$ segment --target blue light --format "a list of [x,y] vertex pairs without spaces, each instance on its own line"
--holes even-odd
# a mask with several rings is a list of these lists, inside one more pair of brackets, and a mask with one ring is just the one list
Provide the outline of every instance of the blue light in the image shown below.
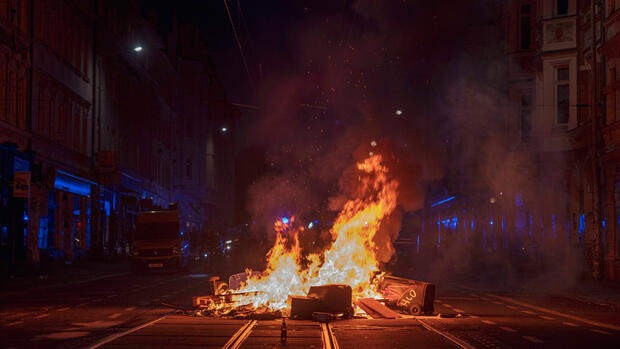
[[289,223],[289,218],[285,217],[282,218],[282,223],[287,224]]
[[491,226],[492,225],[494,224],[494,223],[492,219],[490,221]]
[[579,219],[579,231],[578,229],[579,237],[582,238],[583,238],[585,230],[585,214],[582,214]]
[[435,207],[436,206],[452,200],[455,199],[455,196],[451,196],[451,197],[445,199],[437,202],[431,205],[431,207]]
[[204,253],[203,256],[204,258],[208,257],[208,253]]
[[311,221],[308,225],[308,229],[312,229],[312,228],[314,225],[313,221],[312,223]]
[[91,185],[96,185],[96,183],[87,180],[62,171],[61,170],[57,170],[54,180],[54,188],[59,189],[83,196],[89,196],[91,189]]
[[28,213],[24,213],[23,220],[24,221],[28,221],[29,219],[28,215],[26,214]]

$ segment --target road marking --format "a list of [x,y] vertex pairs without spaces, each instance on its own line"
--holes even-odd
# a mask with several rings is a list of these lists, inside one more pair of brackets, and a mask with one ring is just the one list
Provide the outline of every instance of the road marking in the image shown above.
[[453,310],[460,313],[464,313],[464,310],[456,308],[453,309]]
[[509,305],[506,305],[507,308],[515,310],[519,309],[518,307]]
[[165,318],[168,315],[165,315],[152,321],[139,326],[133,328],[123,332],[111,335],[103,339],[88,347],[90,349],[95,349],[100,347],[103,345],[115,340],[128,334],[132,333],[141,329],[152,325]]
[[40,319],[46,317],[50,315],[49,313],[43,313],[45,314],[41,314],[32,318],[36,319]]
[[223,349],[235,349],[239,348],[244,341],[245,341],[252,331],[252,328],[257,324],[257,320],[250,320],[243,326],[224,344]]
[[436,333],[440,335],[454,343],[462,349],[475,349],[475,347],[464,341],[447,332],[443,331],[440,330],[432,326],[428,323],[419,318],[415,319],[424,327],[428,330]]
[[321,331],[322,332],[323,348],[328,349],[339,349],[339,345],[329,324],[330,323],[320,323]]
[[516,300],[508,297],[500,296],[492,294],[488,295],[502,300],[543,312],[567,318],[581,322],[594,326],[599,327],[610,329],[616,331],[620,331],[620,326],[604,323],[597,321],[589,320],[584,318],[569,314],[564,313],[550,309],[534,305],[521,301]]
[[505,304],[503,302],[495,301],[491,301],[491,303],[499,305]]
[[498,327],[501,329],[507,332],[510,332],[513,333],[518,331],[514,329],[509,327],[501,326],[503,327]]
[[113,319],[114,319],[122,315],[122,313],[114,313],[116,314],[112,314],[108,316],[108,318]]
[[441,303],[439,304],[443,303],[443,301],[436,299],[435,302],[437,303]]
[[497,323],[491,320],[480,320],[484,323],[491,325],[495,325]]
[[521,312],[527,314],[534,315],[537,313],[527,310],[521,310]]
[[530,336],[523,336],[521,337],[533,343],[535,343],[539,344],[544,343],[544,341],[534,337]]
[[479,319],[479,316],[475,315],[470,315],[468,316],[475,319]]
[[611,333],[606,331],[595,329],[590,329],[590,331],[597,333],[608,335],[611,335]]
[[486,297],[480,297],[480,299],[489,301],[490,299]]
[[562,324],[573,327],[579,327],[579,325],[574,323],[568,322],[563,322]]
[[453,306],[449,304],[445,303],[442,305],[449,308],[452,308]]
[[62,312],[60,311],[65,311],[71,308],[72,307],[63,307],[65,308],[60,308],[55,311],[57,311]]
[[162,300],[160,299],[162,298],[156,298],[151,301],[155,303],[156,303]]
[[127,311],[132,311],[136,309],[136,307],[127,307],[129,308],[125,308],[124,311],[129,312]]
[[13,322],[5,324],[5,326],[14,326],[24,323],[23,321],[16,321],[14,322]]
[[555,320],[557,319],[553,317],[543,316],[541,314],[540,318],[547,320]]

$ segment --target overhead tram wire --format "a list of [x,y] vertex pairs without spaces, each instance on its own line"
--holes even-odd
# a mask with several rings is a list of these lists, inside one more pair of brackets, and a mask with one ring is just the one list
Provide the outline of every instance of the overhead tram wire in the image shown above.
[[227,0],[223,0],[226,10],[232,29],[238,48],[239,49],[243,64],[247,73],[251,87],[254,88],[254,82],[250,73],[244,53],[243,49],[238,36],[237,31],[230,12],[227,2]]

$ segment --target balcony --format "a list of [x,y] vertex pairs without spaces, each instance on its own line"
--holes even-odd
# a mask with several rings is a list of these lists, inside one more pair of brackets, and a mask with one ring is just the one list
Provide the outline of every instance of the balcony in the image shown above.
[[557,18],[542,19],[542,53],[552,51],[576,49],[576,37],[577,31],[576,20],[576,16],[568,16]]

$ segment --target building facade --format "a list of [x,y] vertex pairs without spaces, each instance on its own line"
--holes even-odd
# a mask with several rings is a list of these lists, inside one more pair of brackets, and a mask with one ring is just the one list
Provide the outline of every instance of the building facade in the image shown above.
[[[0,141],[2,153],[2,176],[0,180],[3,210],[0,219],[2,235],[2,268],[5,275],[31,266],[42,267],[56,261],[75,261],[88,256],[126,256],[141,200],[148,199],[162,208],[176,201],[182,217],[183,229],[199,232],[214,224],[218,202],[215,194],[218,152],[230,154],[230,150],[221,147],[215,139],[216,123],[227,119],[210,111],[213,81],[217,78],[208,57],[208,52],[195,27],[178,25],[175,20],[163,31],[158,12],[149,10],[148,1],[98,1],[44,0],[35,2],[18,0],[0,3]],[[15,178],[27,172],[30,180],[28,197],[16,197],[14,192]],[[215,104],[228,102],[218,99]]]

